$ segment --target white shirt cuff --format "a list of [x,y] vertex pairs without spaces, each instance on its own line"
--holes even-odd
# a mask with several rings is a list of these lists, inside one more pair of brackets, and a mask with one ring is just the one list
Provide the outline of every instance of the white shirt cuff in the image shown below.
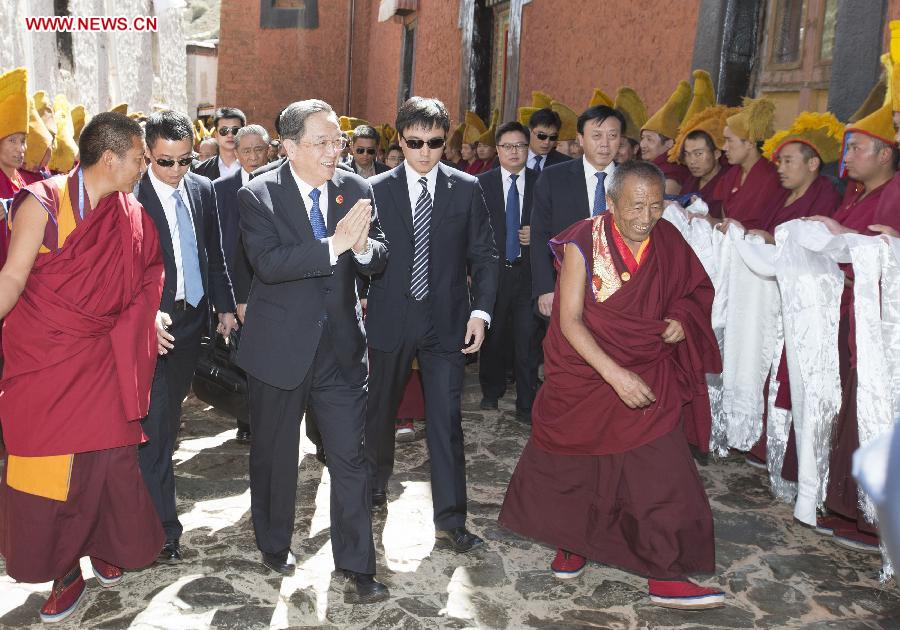
[[329,237],[324,240],[327,242],[329,254],[330,262],[330,266],[335,266],[338,260],[338,256],[335,254],[332,242],[332,238]]
[[361,254],[356,254],[354,251],[353,253],[356,260],[359,264],[366,265],[370,263],[372,259],[374,248],[373,250],[372,240],[368,238],[366,251]]
[[485,321],[488,328],[490,327],[491,321],[491,317],[486,312],[479,310],[472,310],[470,318],[479,318]]

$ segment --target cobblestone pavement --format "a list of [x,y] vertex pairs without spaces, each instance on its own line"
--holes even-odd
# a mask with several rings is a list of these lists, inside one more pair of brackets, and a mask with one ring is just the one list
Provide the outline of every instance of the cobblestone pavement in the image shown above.
[[[434,543],[423,425],[417,425],[418,441],[398,448],[398,470],[389,489],[389,511],[375,520],[378,572],[393,594],[388,602],[369,607],[344,606],[337,579],[331,580],[332,563],[328,531],[328,475],[314,458],[311,444],[303,444],[293,548],[300,564],[294,578],[280,578],[260,564],[249,517],[248,448],[234,442],[234,422],[192,398],[186,403],[185,424],[176,456],[179,509],[184,527],[184,562],[175,566],[156,566],[128,574],[122,586],[102,591],[92,576],[84,603],[64,628],[159,628],[163,629],[324,627],[329,628],[755,628],[900,628],[900,593],[894,584],[884,589],[877,581],[879,558],[838,548],[830,540],[792,522],[790,508],[770,498],[765,475],[736,458],[701,467],[716,519],[718,573],[702,581],[722,586],[728,593],[727,608],[689,613],[651,607],[642,578],[592,563],[578,580],[557,581],[547,569],[553,550],[503,531],[495,522],[506,486],[527,436],[528,429],[515,421],[512,400],[502,400],[500,412],[480,412],[477,376],[469,373],[463,405],[468,464],[470,527],[488,541],[478,554],[458,556]],[[5,576],[0,560],[0,628],[40,626],[37,613],[50,585],[17,585]]]

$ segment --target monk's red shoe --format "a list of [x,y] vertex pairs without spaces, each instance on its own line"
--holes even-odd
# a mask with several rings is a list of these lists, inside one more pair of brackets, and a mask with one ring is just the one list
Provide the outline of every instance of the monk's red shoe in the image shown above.
[[98,558],[91,557],[92,570],[101,587],[108,588],[120,583],[124,578],[124,574],[121,568],[106,562]]
[[723,607],[725,596],[721,590],[703,587],[686,580],[658,580],[648,579],[648,585],[651,602],[656,605],[663,607],[688,610],[696,610]]
[[85,592],[85,583],[81,573],[80,564],[76,562],[75,566],[62,578],[55,580],[50,595],[40,611],[40,617],[43,622],[50,623],[62,621],[75,611]]
[[556,577],[560,579],[569,579],[576,578],[582,574],[585,568],[586,562],[586,558],[577,554],[572,553],[562,549],[558,549],[556,556],[551,564],[551,569]]

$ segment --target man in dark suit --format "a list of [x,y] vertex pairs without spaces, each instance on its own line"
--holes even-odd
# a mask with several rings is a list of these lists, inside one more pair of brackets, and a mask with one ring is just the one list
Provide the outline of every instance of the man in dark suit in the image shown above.
[[540,176],[535,186],[533,211],[531,217],[531,238],[536,250],[531,258],[533,295],[537,300],[539,314],[549,318],[552,310],[556,275],[551,252],[547,245],[550,239],[579,220],[589,218],[606,210],[605,179],[616,169],[614,160],[625,132],[625,118],[619,111],[602,104],[588,109],[579,116],[577,123],[577,138],[584,150],[584,157],[549,167]]
[[[249,264],[240,242],[238,190],[249,182],[252,172],[266,163],[269,143],[268,133],[261,125],[252,124],[241,128],[235,137],[236,148],[241,168],[234,174],[217,179],[213,183],[221,227],[222,243],[226,264],[233,286],[237,307],[238,320],[243,320],[249,293]],[[236,441],[248,444],[252,436],[248,417],[237,417]]]
[[235,137],[238,131],[246,125],[246,117],[240,109],[227,107],[217,109],[214,115],[214,123],[219,149],[218,155],[201,162],[191,169],[196,173],[204,176],[212,181],[235,173],[241,168],[236,151]]
[[180,112],[164,111],[150,114],[145,130],[149,168],[135,188],[135,196],[153,219],[159,232],[165,272],[165,282],[156,323],[159,351],[148,416],[143,421],[143,429],[149,440],[139,448],[139,460],[144,479],[166,533],[166,541],[158,561],[171,563],[181,561],[180,538],[183,529],[177,515],[172,457],[181,420],[182,402],[187,394],[199,359],[201,337],[206,330],[211,307],[215,309],[219,321],[218,332],[226,336],[236,327],[234,296],[223,253],[215,193],[210,180],[189,172],[192,157],[193,129],[190,119]]
[[516,418],[524,422],[530,422],[531,407],[536,392],[537,358],[532,348],[536,324],[532,301],[530,258],[530,221],[533,191],[537,173],[525,166],[528,148],[529,130],[517,121],[502,124],[495,133],[500,166],[478,176],[490,215],[497,251],[501,252],[499,264],[499,284],[491,325],[480,353],[479,375],[482,392],[481,409],[496,409],[506,390],[506,350],[512,345],[516,387]]
[[336,115],[329,105],[316,99],[293,103],[281,113],[281,128],[288,159],[279,169],[254,178],[239,193],[243,244],[254,273],[237,362],[248,375],[253,436],[250,457],[251,509],[257,544],[266,567],[289,576],[297,566],[290,548],[295,512],[300,418],[309,406],[316,416],[331,477],[331,539],[335,565],[347,578],[344,597],[347,603],[370,603],[387,599],[388,589],[374,579],[375,559],[363,438],[365,422],[367,372],[365,334],[355,283],[357,270],[365,274],[382,271],[387,261],[387,246],[372,210],[372,188],[358,175],[335,170],[344,143]]
[[556,148],[561,127],[561,120],[559,114],[550,108],[541,108],[531,114],[528,125],[530,131],[529,146],[526,166],[534,170],[539,174],[546,167],[572,160],[572,158],[559,152]]
[[[439,163],[450,123],[446,107],[436,99],[413,97],[401,106],[396,122],[406,161],[389,172],[375,177],[372,183],[381,224],[391,244],[391,261],[384,272],[372,276],[368,295],[367,326],[371,372],[366,441],[373,492],[373,509],[385,505],[394,461],[394,418],[415,356],[422,372],[428,426],[427,441],[430,456],[434,521],[438,538],[446,539],[457,552],[466,552],[484,543],[466,529],[467,508],[464,452],[460,404],[466,356],[480,349],[496,295],[499,268],[490,222],[478,179]],[[467,273],[471,275],[471,290],[467,285]]]
[[358,125],[354,131],[350,147],[350,153],[351,159],[349,165],[354,172],[362,177],[367,178],[391,170],[388,166],[376,160],[377,148],[380,142],[380,136],[376,129],[368,125]]

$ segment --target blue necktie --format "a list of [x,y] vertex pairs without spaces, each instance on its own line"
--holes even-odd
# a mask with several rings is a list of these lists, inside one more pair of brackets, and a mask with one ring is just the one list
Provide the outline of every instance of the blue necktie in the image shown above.
[[604,181],[607,174],[601,171],[595,173],[597,180],[594,195],[594,203],[592,216],[596,216],[606,211],[606,205]]
[[511,184],[507,195],[506,204],[506,257],[509,262],[515,261],[520,256],[520,247],[518,235],[518,231],[520,228],[520,209],[519,196],[516,181],[519,175],[515,174],[510,175]]
[[310,209],[309,217],[314,236],[317,240],[321,240],[327,236],[327,231],[324,218],[320,208],[319,201],[321,191],[316,188],[310,191],[309,196],[312,201],[312,205]]
[[428,269],[430,242],[430,222],[432,210],[432,199],[427,186],[428,181],[426,177],[421,177],[418,182],[423,188],[417,200],[413,223],[414,239],[414,252],[413,267],[411,275],[411,295],[417,300],[424,299],[429,293],[429,273]]
[[536,172],[540,173],[542,169],[542,156],[536,155],[535,156],[533,162],[533,168]]
[[192,220],[189,210],[180,195],[180,191],[176,189],[172,196],[176,205],[176,215],[180,244],[184,285],[185,301],[196,308],[204,294],[199,262],[197,241],[192,225]]

